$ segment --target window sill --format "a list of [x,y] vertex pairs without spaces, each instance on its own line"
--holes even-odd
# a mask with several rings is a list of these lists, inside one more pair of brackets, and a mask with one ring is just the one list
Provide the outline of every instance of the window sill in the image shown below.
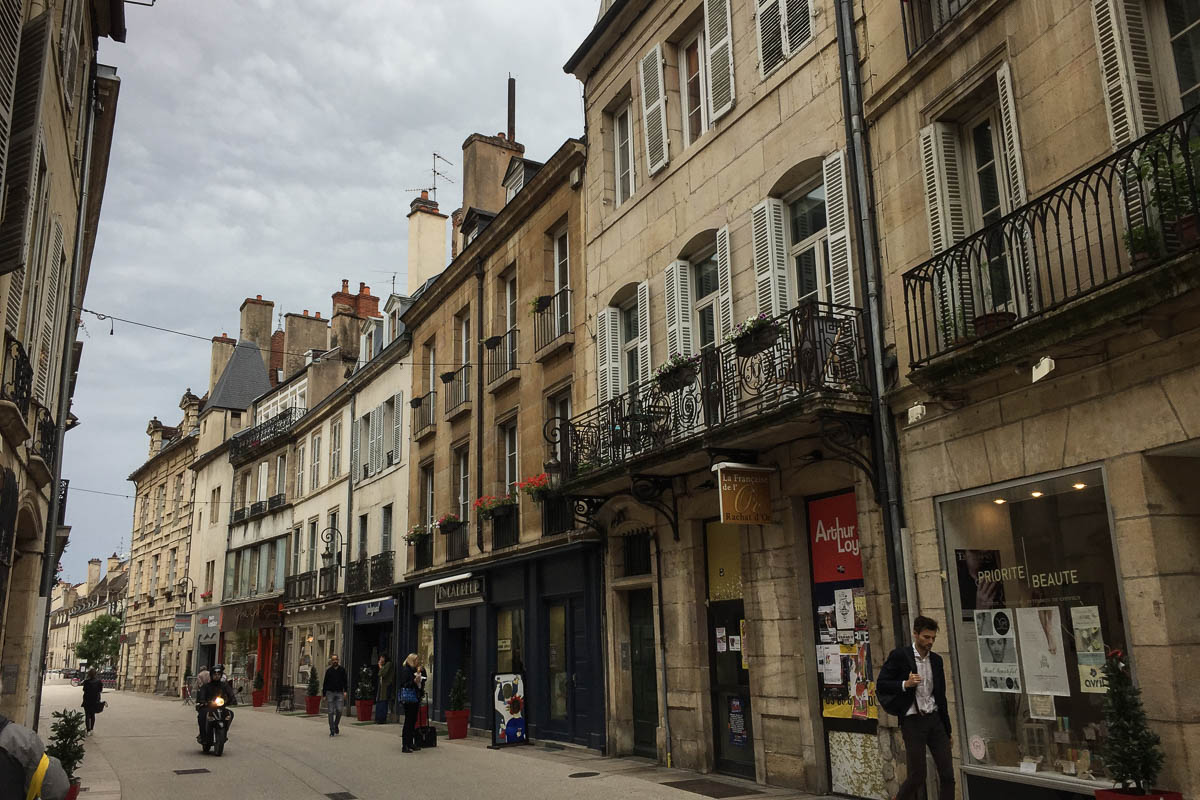
[[535,352],[535,360],[540,363],[544,363],[549,360],[556,354],[565,349],[569,350],[573,349],[575,339],[573,331],[558,336]]
[[469,415],[472,410],[472,401],[467,400],[454,407],[445,412],[445,420],[451,422],[465,415]]

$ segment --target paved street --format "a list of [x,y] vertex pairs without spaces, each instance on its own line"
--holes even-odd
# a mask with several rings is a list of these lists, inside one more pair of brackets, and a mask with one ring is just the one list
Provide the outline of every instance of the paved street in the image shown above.
[[[80,772],[87,800],[214,800],[299,800],[419,798],[429,800],[520,796],[532,800],[611,800],[614,796],[634,800],[699,800],[706,795],[662,785],[666,783],[711,778],[677,770],[662,769],[643,759],[608,759],[578,748],[550,749],[534,746],[517,750],[491,751],[482,737],[452,742],[442,738],[437,747],[411,755],[400,754],[399,726],[358,725],[353,719],[343,721],[341,737],[330,739],[324,717],[283,716],[270,709],[239,708],[224,757],[204,756],[195,741],[195,712],[178,701],[124,692],[104,691],[109,707],[97,719],[95,734],[86,743],[88,755]],[[53,679],[45,687],[43,713],[79,705],[82,690]],[[720,776],[718,788],[735,792],[724,797],[805,798],[810,796],[756,786]],[[209,769],[208,773],[179,775],[176,770]],[[42,721],[42,733],[49,735],[49,720]]]

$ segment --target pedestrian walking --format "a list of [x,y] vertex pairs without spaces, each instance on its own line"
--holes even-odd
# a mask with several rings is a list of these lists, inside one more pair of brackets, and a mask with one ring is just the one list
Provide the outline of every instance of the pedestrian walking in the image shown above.
[[206,664],[200,668],[197,674],[197,694],[199,689],[208,683],[211,678],[209,668]]
[[392,701],[395,686],[396,668],[387,654],[382,654],[379,659],[378,666],[379,670],[378,677],[377,703],[383,703],[382,714],[377,713],[376,722],[381,725],[387,721],[387,713]]
[[88,670],[86,678],[82,685],[83,692],[82,707],[85,713],[86,729],[87,735],[91,735],[94,727],[96,714],[103,710],[104,703],[101,698],[103,687],[102,681],[97,676],[95,668]]
[[955,780],[951,752],[951,727],[946,697],[946,682],[943,659],[931,650],[938,633],[938,623],[931,618],[919,616],[914,620],[912,644],[892,650],[880,671],[876,684],[877,698],[885,710],[899,718],[906,750],[907,776],[894,800],[914,800],[926,783],[926,747],[930,751],[935,763],[940,783],[939,800],[953,800]]
[[402,735],[402,753],[414,753],[420,749],[416,742],[415,727],[419,709],[421,682],[418,657],[416,653],[409,653],[399,671],[399,700],[403,708],[404,716]]
[[327,703],[330,737],[340,735],[340,720],[347,700],[349,684],[347,672],[344,667],[340,665],[338,656],[333,654],[330,658],[330,664],[324,676],[322,687],[322,691]]

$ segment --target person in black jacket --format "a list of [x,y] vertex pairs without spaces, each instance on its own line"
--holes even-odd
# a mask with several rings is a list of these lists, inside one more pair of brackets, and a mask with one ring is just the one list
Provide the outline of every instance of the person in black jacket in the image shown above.
[[330,737],[340,735],[340,721],[348,695],[349,682],[347,673],[344,667],[340,665],[338,655],[331,655],[330,664],[324,676],[322,687],[322,693],[326,699],[327,703]]
[[404,710],[404,720],[402,732],[402,753],[412,753],[420,749],[416,742],[415,725],[419,709],[420,693],[423,687],[417,654],[411,652],[405,659],[398,672],[398,680],[399,700]]
[[198,722],[199,734],[196,740],[203,745],[206,740],[208,704],[219,696],[229,705],[235,704],[236,695],[232,686],[225,680],[223,664],[215,664],[209,672],[210,680],[201,687],[196,696],[196,706],[198,714]]
[[893,650],[883,665],[876,681],[876,697],[885,710],[899,718],[906,749],[907,777],[896,796],[896,800],[913,800],[925,784],[926,774],[925,750],[928,746],[937,768],[940,786],[939,800],[953,800],[955,784],[950,742],[951,726],[946,698],[946,684],[943,659],[931,650],[937,636],[938,623],[929,617],[918,616],[913,623],[913,644]]
[[83,695],[81,705],[85,713],[86,731],[89,736],[94,728],[95,716],[103,707],[102,695],[103,685],[97,674],[95,668],[88,670],[87,677],[82,685]]

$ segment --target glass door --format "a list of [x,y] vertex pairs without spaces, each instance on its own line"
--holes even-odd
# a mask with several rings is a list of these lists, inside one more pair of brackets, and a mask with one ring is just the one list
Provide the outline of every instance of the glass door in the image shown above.
[[710,672],[713,708],[716,769],[720,772],[751,778],[755,778],[755,766],[748,666],[742,645],[745,628],[745,611],[742,591],[740,526],[710,523],[706,527],[706,545],[708,568],[708,613],[710,637]]
[[547,608],[547,675],[549,687],[549,703],[546,730],[551,737],[587,745],[592,726],[591,709],[591,665],[588,658],[586,617],[583,599],[573,597],[550,603]]

